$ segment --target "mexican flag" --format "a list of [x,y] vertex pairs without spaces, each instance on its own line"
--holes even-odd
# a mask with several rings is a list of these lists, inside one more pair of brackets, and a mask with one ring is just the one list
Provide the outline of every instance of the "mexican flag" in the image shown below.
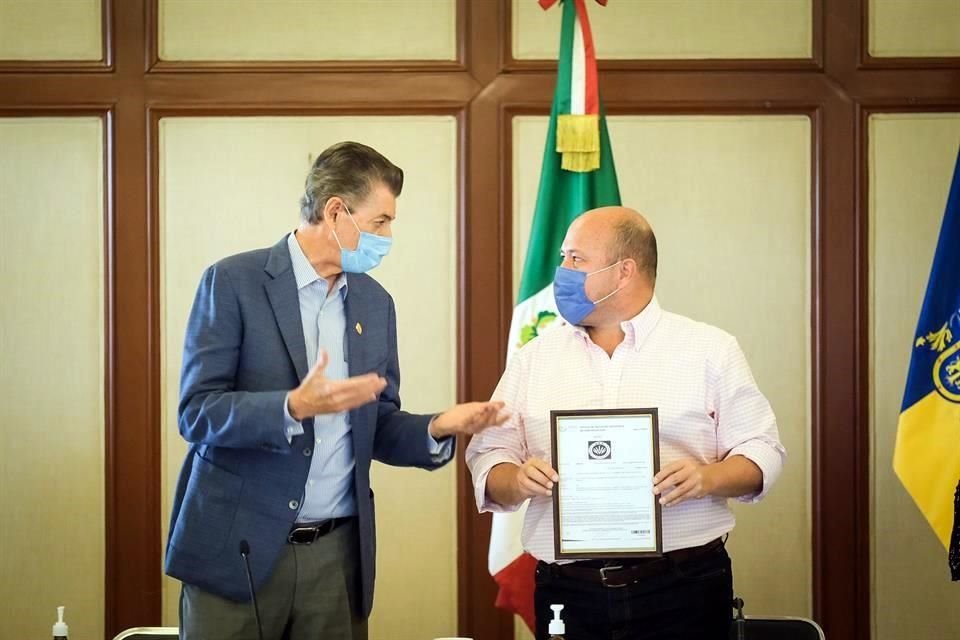
[[[518,297],[512,320],[507,351],[508,360],[516,350],[531,340],[557,318],[552,284],[561,245],[568,226],[580,214],[593,208],[620,204],[620,196],[607,129],[599,98],[596,60],[585,0],[562,0],[563,11],[557,81],[546,141],[536,206]],[[519,614],[530,628],[534,630],[534,570],[536,561],[522,550],[521,535],[525,506],[519,512],[508,514],[494,514],[491,533],[488,568],[499,586],[496,606]],[[558,0],[538,0],[545,10]],[[596,0],[603,6],[607,0]]]

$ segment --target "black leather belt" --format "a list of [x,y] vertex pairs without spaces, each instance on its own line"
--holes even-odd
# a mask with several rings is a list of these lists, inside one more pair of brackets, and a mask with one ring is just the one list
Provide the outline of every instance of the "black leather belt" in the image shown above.
[[326,535],[347,523],[355,519],[354,517],[344,517],[309,523],[296,523],[292,526],[287,538],[289,543],[299,545],[308,545],[313,543],[318,539]]
[[580,561],[568,564],[551,564],[540,562],[537,568],[538,573],[544,572],[554,578],[565,577],[610,587],[623,587],[649,577],[660,574],[667,570],[671,563],[681,564],[703,555],[718,551],[725,545],[720,537],[704,545],[667,552],[663,556],[646,559],[629,559],[609,561],[592,560]]

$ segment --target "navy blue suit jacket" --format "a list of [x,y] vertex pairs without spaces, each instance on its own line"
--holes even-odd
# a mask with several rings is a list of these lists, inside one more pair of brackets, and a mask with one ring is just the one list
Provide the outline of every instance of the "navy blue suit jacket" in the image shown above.
[[[191,444],[176,487],[166,554],[166,572],[175,578],[235,601],[248,600],[248,589],[239,550],[240,539],[248,540],[254,581],[259,587],[269,577],[303,498],[311,458],[305,452],[314,441],[313,419],[304,420],[304,433],[288,443],[284,430],[284,397],[308,374],[297,287],[285,238],[271,248],[242,253],[220,261],[206,271],[199,286],[186,330],[178,421],[180,434]],[[430,417],[401,412],[394,300],[378,283],[367,275],[348,274],[348,294],[345,299],[349,374],[377,373],[388,381],[378,401],[349,412],[355,458],[354,484],[358,514],[363,616],[372,609],[375,568],[375,504],[369,476],[371,461],[430,469],[443,466],[430,455],[426,433]]]

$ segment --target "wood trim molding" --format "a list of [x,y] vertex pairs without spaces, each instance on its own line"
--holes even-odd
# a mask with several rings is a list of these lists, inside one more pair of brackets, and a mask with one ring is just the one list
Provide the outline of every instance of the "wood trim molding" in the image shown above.
[[468,72],[467,60],[470,13],[467,0],[456,0],[455,41],[456,58],[452,60],[336,60],[304,61],[289,60],[227,61],[177,61],[161,60],[159,53],[159,0],[147,0],[146,27],[146,72],[151,73],[275,73],[279,72],[304,73],[320,73],[325,72],[348,73],[421,72]]
[[101,58],[97,60],[0,60],[0,74],[31,73],[41,74],[60,73],[111,73],[114,69],[113,60],[114,56],[113,51],[114,30],[113,23],[114,0],[101,0]]
[[854,140],[854,106],[842,96],[831,96],[824,104],[818,126],[817,164],[821,174],[815,188],[822,212],[815,220],[812,315],[813,337],[812,411],[813,615],[831,637],[867,640],[871,627],[869,591],[863,591],[869,575],[869,497],[869,416],[865,402],[868,380],[861,322],[867,310],[866,287],[859,270],[859,261],[865,249],[863,219],[855,204],[855,155],[851,144],[828,144],[830,140]]
[[[736,58],[686,59],[598,59],[598,71],[622,71],[643,72],[666,71],[779,71],[783,72],[792,71],[823,71],[825,22],[824,0],[813,0],[811,21],[813,26],[810,58]],[[499,0],[501,7],[502,32],[504,36],[501,43],[500,57],[502,71],[510,73],[523,72],[555,72],[557,65],[556,60],[515,59],[513,55],[513,35],[512,12],[513,0]]]
[[125,0],[117,4],[115,15],[116,71],[100,89],[114,105],[115,121],[114,173],[116,199],[114,267],[114,295],[116,314],[116,345],[113,364],[115,373],[116,451],[111,476],[115,488],[108,518],[117,535],[110,549],[111,585],[105,605],[106,628],[108,638],[129,627],[159,625],[161,618],[161,531],[160,494],[159,337],[152,329],[156,320],[157,279],[148,258],[152,244],[156,242],[155,231],[149,228],[146,216],[148,151],[142,59],[144,24],[144,0]]
[[152,108],[175,107],[210,109],[235,107],[242,111],[258,108],[279,113],[291,109],[369,112],[379,111],[392,113],[433,109],[440,112],[451,112],[464,107],[482,89],[468,73],[440,73],[432,72],[375,76],[365,73],[334,73],[305,75],[292,73],[256,74],[145,74],[145,90]]
[[[504,227],[502,201],[504,190],[499,160],[504,152],[501,134],[503,130],[497,96],[485,90],[470,103],[467,119],[467,135],[470,142],[465,151],[468,173],[465,192],[467,205],[465,214],[463,288],[470,293],[464,309],[464,344],[466,369],[464,383],[468,399],[478,400],[490,398],[503,369],[505,348],[509,326],[509,274],[502,258],[504,235],[510,230]],[[502,640],[514,638],[513,616],[493,606],[498,590],[488,571],[488,549],[491,518],[489,514],[478,515],[473,496],[473,483],[464,463],[458,485],[459,509],[458,537],[461,573],[458,577],[460,599],[458,628],[460,635],[482,640]]]
[[860,69],[867,70],[895,70],[899,71],[910,70],[926,70],[933,71],[960,70],[960,56],[950,57],[874,57],[864,50],[861,56]]

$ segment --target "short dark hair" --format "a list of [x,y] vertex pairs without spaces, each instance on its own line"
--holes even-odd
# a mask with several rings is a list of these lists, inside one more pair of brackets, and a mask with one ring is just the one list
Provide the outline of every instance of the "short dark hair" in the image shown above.
[[346,141],[335,144],[324,150],[315,160],[305,182],[304,193],[300,200],[301,218],[312,225],[323,222],[323,210],[330,196],[339,196],[352,202],[363,201],[378,183],[384,183],[396,198],[401,194],[403,183],[403,171],[371,147],[355,142]]
[[622,219],[615,224],[612,247],[614,256],[619,260],[630,258],[634,259],[640,270],[646,273],[651,282],[655,281],[657,275],[658,255],[656,238],[652,228],[638,215]]

